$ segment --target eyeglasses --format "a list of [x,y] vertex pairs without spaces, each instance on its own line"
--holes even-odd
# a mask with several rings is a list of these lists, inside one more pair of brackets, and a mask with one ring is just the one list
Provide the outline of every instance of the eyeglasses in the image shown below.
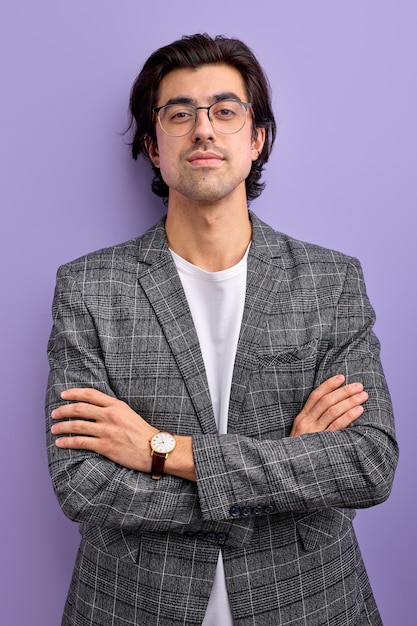
[[221,134],[234,134],[240,131],[244,127],[247,117],[247,112],[252,104],[238,100],[231,99],[229,100],[223,100],[214,103],[209,106],[202,106],[196,107],[190,104],[177,103],[169,104],[154,108],[153,111],[157,116],[161,129],[168,135],[176,137],[184,136],[191,132],[197,123],[198,115],[198,110],[206,110],[209,119],[214,129]]

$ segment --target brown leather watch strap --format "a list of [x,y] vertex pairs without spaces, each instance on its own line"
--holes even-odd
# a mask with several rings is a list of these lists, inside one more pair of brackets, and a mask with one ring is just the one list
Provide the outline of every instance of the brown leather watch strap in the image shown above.
[[152,464],[151,473],[152,479],[158,479],[162,478],[165,461],[168,455],[164,453],[160,453],[153,451],[152,456]]

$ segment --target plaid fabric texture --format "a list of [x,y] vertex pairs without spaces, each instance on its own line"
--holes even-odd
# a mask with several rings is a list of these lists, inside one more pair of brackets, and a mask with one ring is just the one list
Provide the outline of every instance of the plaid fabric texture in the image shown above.
[[[228,435],[217,435],[200,347],[182,286],[167,246],[163,220],[138,239],[85,256],[59,268],[53,308],[53,326],[48,347],[50,370],[46,406],[49,465],[55,491],[65,515],[79,523],[82,538],[62,622],[63,626],[123,626],[196,626],[202,623],[214,575],[218,552],[221,548],[235,626],[377,626],[381,623],[352,526],[355,508],[372,506],[385,500],[390,492],[398,455],[390,399],[379,357],[379,343],[373,332],[374,314],[366,294],[360,263],[352,257],[295,240],[273,230],[251,213],[253,239],[249,254],[246,300],[232,383]],[[193,436],[197,484],[166,475],[160,482],[89,452],[58,449],[50,432],[50,411],[61,403],[60,391],[76,386],[91,386],[125,401],[155,427]],[[288,438],[292,423],[313,388],[335,373],[344,373],[348,382],[362,381],[369,395],[364,414],[348,430]]]

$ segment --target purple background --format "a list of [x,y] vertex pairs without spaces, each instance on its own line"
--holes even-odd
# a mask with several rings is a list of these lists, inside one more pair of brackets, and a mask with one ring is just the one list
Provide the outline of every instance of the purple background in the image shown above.
[[416,333],[415,304],[415,232],[413,214],[417,204],[416,149],[417,143],[416,2],[397,0],[304,1],[258,0],[254,3],[143,2],[131,0],[74,0],[65,3],[54,0],[2,0],[0,9],[1,109],[1,284],[1,404],[2,418],[1,447],[1,623],[10,626],[58,626],[78,543],[77,527],[60,512],[50,485],[44,441],[43,403],[47,374],[46,345],[51,323],[50,310],[57,266],[88,251],[128,239],[145,230],[164,212],[159,200],[149,192],[150,172],[144,162],[134,163],[120,133],[125,129],[128,92],[141,64],[154,49],[184,34],[202,31],[240,37],[254,49],[271,79],[279,128],[277,143],[266,172],[267,190],[252,206],[262,219],[295,236],[358,256],[362,262],[371,299],[378,313],[377,332],[383,344],[382,356],[394,402],[401,457],[391,498],[383,505],[358,513],[356,527],[385,626],[408,626],[414,622],[416,542],[416,423],[414,410]]

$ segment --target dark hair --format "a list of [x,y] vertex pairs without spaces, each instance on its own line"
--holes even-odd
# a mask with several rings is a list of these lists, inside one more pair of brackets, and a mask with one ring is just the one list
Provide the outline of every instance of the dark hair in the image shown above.
[[[136,160],[140,153],[149,159],[146,143],[147,138],[156,144],[155,118],[153,110],[157,103],[160,83],[164,76],[174,69],[185,68],[195,68],[208,64],[225,64],[233,67],[239,71],[243,79],[252,107],[254,132],[261,127],[265,128],[266,134],[264,146],[257,160],[253,162],[250,172],[246,180],[246,190],[248,202],[260,195],[265,186],[260,180],[264,164],[267,162],[276,136],[276,126],[272,108],[269,82],[262,68],[251,50],[240,40],[221,36],[211,37],[207,34],[196,34],[189,36],[185,36],[178,40],[155,51],[147,60],[132,86],[129,103],[130,115],[129,129],[133,136],[131,144],[132,157]],[[159,169],[152,165],[154,172],[152,191],[166,200],[168,196],[168,188],[161,176]]]

